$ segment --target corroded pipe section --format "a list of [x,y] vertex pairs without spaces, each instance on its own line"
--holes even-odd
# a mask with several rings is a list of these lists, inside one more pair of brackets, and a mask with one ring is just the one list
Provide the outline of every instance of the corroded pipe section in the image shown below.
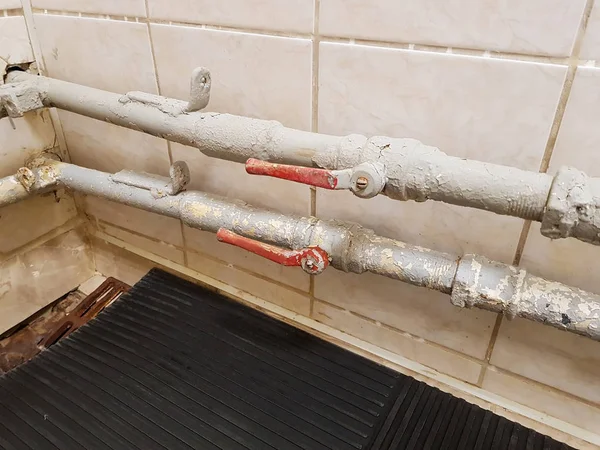
[[510,318],[518,316],[600,340],[600,296],[532,275],[521,269],[474,255],[459,257],[407,244],[403,242],[379,236],[372,231],[354,223],[282,214],[278,212],[256,208],[246,203],[200,192],[183,192],[156,198],[148,188],[134,186],[114,180],[111,174],[54,161],[48,161],[47,165],[33,169],[45,174],[45,181],[50,186],[60,185],[82,193],[95,196],[182,220],[186,225],[215,233],[220,229],[226,229],[239,235],[276,246],[293,250],[317,247],[329,254],[331,266],[343,271],[358,273],[369,272],[450,294],[452,303],[460,307],[476,307],[506,314]]
[[[21,112],[43,105],[52,106],[195,147],[208,156],[244,163],[251,158],[277,163],[342,171],[371,164],[378,168],[369,183],[370,169],[364,172],[360,189],[350,189],[359,197],[367,198],[382,193],[393,199],[421,201],[434,200],[542,222],[542,234],[551,238],[572,237],[600,246],[600,181],[567,167],[555,177],[542,173],[525,171],[515,168],[453,157],[413,139],[401,139],[355,135],[339,137],[285,128],[280,122],[254,119],[227,114],[199,112],[187,102],[140,92],[132,92],[120,95],[58,80],[31,75],[23,72],[12,72],[7,75],[8,84],[0,88],[12,101],[10,109]],[[200,71],[199,86],[205,91],[210,84],[205,72]],[[22,83],[26,88],[13,95]],[[197,105],[203,106],[206,100],[205,95]],[[196,91],[192,82],[192,102]]]
[[545,323],[555,327],[600,340],[600,296],[595,294],[529,274],[526,270],[490,260],[478,255],[465,255],[460,261],[451,297],[452,304],[461,307],[476,307],[506,314],[510,319],[516,316]]

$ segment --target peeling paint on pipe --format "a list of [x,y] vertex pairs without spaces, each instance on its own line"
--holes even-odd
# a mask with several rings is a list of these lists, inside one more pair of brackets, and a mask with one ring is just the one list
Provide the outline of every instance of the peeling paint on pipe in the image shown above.
[[[281,123],[226,114],[191,111],[187,102],[140,92],[132,92],[120,95],[58,80],[31,75],[23,72],[12,72],[7,75],[8,83],[27,83],[30,94],[33,81],[37,82],[39,99],[30,104],[38,105],[40,97],[44,106],[52,106],[195,147],[208,156],[244,163],[251,158],[278,163],[335,170],[353,169],[362,164],[371,163],[383,168],[383,194],[393,199],[421,201],[434,200],[542,222],[541,233],[550,238],[572,237],[600,246],[600,181],[568,167],[555,176],[449,156],[434,147],[427,146],[416,140],[352,135],[341,137],[312,133],[284,127]],[[369,197],[354,189],[356,196]]]
[[114,181],[111,174],[54,161],[48,161],[48,166],[32,169],[50,175],[46,181],[80,192],[182,220],[188,226],[215,233],[223,228],[249,238],[287,249],[319,247],[330,256],[332,266],[342,271],[358,273],[369,272],[449,294],[454,305],[461,307],[476,307],[505,314],[510,318],[517,316],[543,323],[561,329],[600,340],[600,295],[584,291],[532,275],[523,269],[492,261],[478,255],[466,255],[461,258],[376,235],[373,231],[353,223],[283,214],[273,211],[256,208],[246,203],[200,192],[183,192],[158,198],[152,195],[150,190]]

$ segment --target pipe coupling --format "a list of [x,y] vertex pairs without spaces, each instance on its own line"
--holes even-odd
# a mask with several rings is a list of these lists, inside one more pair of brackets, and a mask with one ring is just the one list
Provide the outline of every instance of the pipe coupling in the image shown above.
[[545,212],[542,219],[541,234],[552,239],[572,237],[596,245],[600,245],[600,180],[589,177],[584,173],[574,168],[568,167],[560,167],[553,181],[548,198]]

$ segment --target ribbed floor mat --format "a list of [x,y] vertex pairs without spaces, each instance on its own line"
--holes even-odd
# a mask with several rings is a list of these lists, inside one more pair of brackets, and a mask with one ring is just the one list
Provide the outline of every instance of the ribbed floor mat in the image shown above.
[[7,449],[35,448],[86,449],[277,449],[485,449],[563,449],[567,446],[344,350],[304,332],[161,271],[155,269],[95,319],[26,364],[0,378],[0,447]]

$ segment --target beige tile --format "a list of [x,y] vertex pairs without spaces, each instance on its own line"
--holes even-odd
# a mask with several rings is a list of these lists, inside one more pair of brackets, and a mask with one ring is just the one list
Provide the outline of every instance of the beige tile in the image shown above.
[[146,259],[96,238],[92,238],[92,244],[96,265],[96,270],[100,273],[107,277],[111,276],[132,286],[151,270],[156,264]]
[[308,186],[267,177],[253,176],[246,174],[243,164],[211,158],[200,153],[197,149],[172,143],[172,150],[173,160],[182,160],[188,163],[191,173],[191,181],[188,190],[198,190],[231,198],[241,199],[255,206],[303,215],[310,215],[310,190]]
[[180,26],[152,25],[153,41],[161,93],[166,96],[187,100],[189,95],[189,78],[194,67],[203,66],[210,70],[212,79],[211,98],[207,110],[281,121],[287,126],[309,130],[311,118],[311,88],[312,84],[311,65],[311,41],[307,39],[287,38]]
[[279,285],[274,284],[237,269],[231,265],[226,265],[193,252],[188,252],[188,265],[191,269],[223,282],[242,291],[249,293],[261,299],[278,305],[295,312],[308,316],[310,312],[310,301],[308,297],[287,289]]
[[452,306],[447,295],[417,287],[376,275],[367,273],[359,275],[345,273],[331,269],[315,278],[315,296],[327,302],[395,328],[423,338],[468,355],[482,359],[485,355],[496,315],[485,311],[462,309]]
[[15,127],[14,130],[9,120],[6,119],[0,120],[0,160],[0,177],[8,176],[15,173],[17,169],[23,166],[25,162],[30,156],[53,146],[54,142],[55,133],[47,111],[41,110],[25,114],[22,118],[13,119]]
[[339,308],[320,302],[316,301],[314,307],[313,318],[319,322],[331,326],[344,332],[414,361],[418,362],[437,371],[471,383],[477,382],[481,368],[480,364],[462,356],[426,342],[424,340],[412,337],[405,333],[395,331],[375,323],[366,320]]
[[172,218],[102,199],[89,196],[85,198],[85,207],[88,214],[114,225],[124,228],[182,248],[182,239],[180,222]]
[[[549,172],[554,174],[558,168],[564,165],[572,166],[584,171],[591,176],[600,177],[600,130],[596,123],[600,113],[600,69],[579,67],[576,75],[552,157]],[[522,265],[540,275],[595,292],[600,294],[600,280],[595,271],[588,268],[596,267],[600,251],[598,247],[581,242],[575,239],[561,239],[553,241],[540,235],[540,225],[533,224],[523,254]]]
[[124,16],[145,17],[146,15],[144,0],[104,0],[100,1],[78,0],[32,0],[31,4],[35,8],[59,11],[107,14],[118,16]]
[[570,53],[585,5],[585,0],[530,0],[526,2],[515,0],[506,0],[442,2],[435,0],[407,0],[403,1],[387,0],[321,0],[320,31],[326,35],[433,45],[448,47],[458,47],[540,55],[566,56]]
[[157,93],[157,88],[151,53],[150,43],[146,24],[130,22],[67,16],[34,14],[35,22],[43,56],[49,76],[97,88],[120,93],[131,91],[140,91]]
[[34,60],[24,16],[9,16],[7,17],[0,17],[0,58],[10,64],[14,64],[26,62],[31,62]]
[[105,223],[100,223],[99,226],[100,230],[107,234],[141,249],[145,250],[182,265],[184,264],[184,257],[183,250],[165,242],[159,241],[115,227]]
[[104,275],[95,274],[87,280],[82,283],[78,288],[78,290],[86,295],[89,295],[102,285],[107,279]]
[[597,434],[600,421],[600,407],[595,407],[580,401],[560,392],[553,390],[531,381],[498,371],[492,366],[487,371],[483,383],[484,389],[526,406]]
[[[161,94],[187,100],[189,85],[188,78],[194,68],[201,65],[210,69],[212,77],[211,99],[207,110],[237,114],[266,119],[276,119],[288,126],[303,129],[309,129],[311,120],[311,44],[309,40],[274,37],[176,26],[153,25],[152,30]],[[227,196],[239,198],[260,206],[302,214],[309,214],[310,190],[305,186],[264,177],[247,176],[241,164],[209,158],[191,148],[173,144],[173,158],[188,161],[192,172],[192,188]],[[172,48],[177,48],[179,52],[173,53]]]
[[[415,138],[438,147],[450,155],[537,170],[541,161],[565,74],[565,67],[559,66],[363,46],[321,43],[320,64],[319,129],[322,133],[338,134],[357,133]],[[512,262],[522,225],[521,219],[498,216],[487,212],[429,202],[422,204],[396,202],[383,197],[365,201],[357,199],[346,193],[318,192],[317,208],[319,216],[357,220],[384,235],[432,248],[456,253],[473,252],[506,262]],[[490,240],[490,229],[495,237]]]
[[21,2],[21,0],[0,0],[0,10],[11,9],[17,9],[22,7]]
[[580,54],[581,59],[597,60],[600,59],[600,4],[595,4],[591,12],[588,22]]
[[254,254],[236,247],[218,242],[214,233],[207,232],[187,227],[185,227],[184,232],[186,247],[211,256],[232,265],[236,268],[241,268],[304,291],[308,292],[309,288],[309,276],[298,267],[285,267],[265,259]]
[[8,253],[49,232],[55,228],[64,224],[78,214],[71,196],[63,194],[61,200],[57,203],[54,194],[43,196],[35,196],[25,201],[13,204],[0,209],[0,259],[3,253]]
[[600,116],[600,68],[579,67],[574,80],[552,156],[549,173],[554,173],[561,165],[569,165],[584,171],[591,176],[600,177],[600,155],[597,150],[600,145],[600,130],[597,126],[596,118]]
[[68,112],[60,111],[60,118],[72,163],[82,166],[112,173],[125,169],[167,176],[169,172],[169,159],[167,141],[146,134]]
[[311,33],[313,24],[313,0],[221,0],[217,2],[209,0],[148,0],[150,18],[183,22],[279,31],[286,31]]
[[322,43],[320,56],[319,132],[337,134],[358,133],[399,137],[410,137],[439,148],[450,155],[515,166],[524,169],[537,170],[544,151],[566,72],[565,66],[417,51],[342,44]]
[[597,267],[600,252],[600,248],[583,242],[573,238],[565,239],[551,240],[540,234],[540,223],[534,223],[530,230],[520,264],[534,274],[586,290],[600,294],[600,280],[596,271],[589,269]]
[[491,259],[508,263],[512,263],[523,223],[521,219],[493,214],[489,212],[430,201],[424,203],[402,202],[382,196],[367,200],[360,199],[347,192],[338,192],[317,190],[317,215],[322,218],[334,218],[357,222],[374,230],[381,235],[424,247],[457,255],[472,253],[482,254]]
[[492,364],[517,374],[591,401],[600,404],[600,342],[555,329],[541,324],[521,319],[516,319],[512,321],[504,320],[501,327],[491,358]]
[[0,263],[0,333],[4,332],[76,287],[91,276],[94,272],[90,249],[85,242],[82,231],[73,230],[54,239],[24,254],[19,255]]

